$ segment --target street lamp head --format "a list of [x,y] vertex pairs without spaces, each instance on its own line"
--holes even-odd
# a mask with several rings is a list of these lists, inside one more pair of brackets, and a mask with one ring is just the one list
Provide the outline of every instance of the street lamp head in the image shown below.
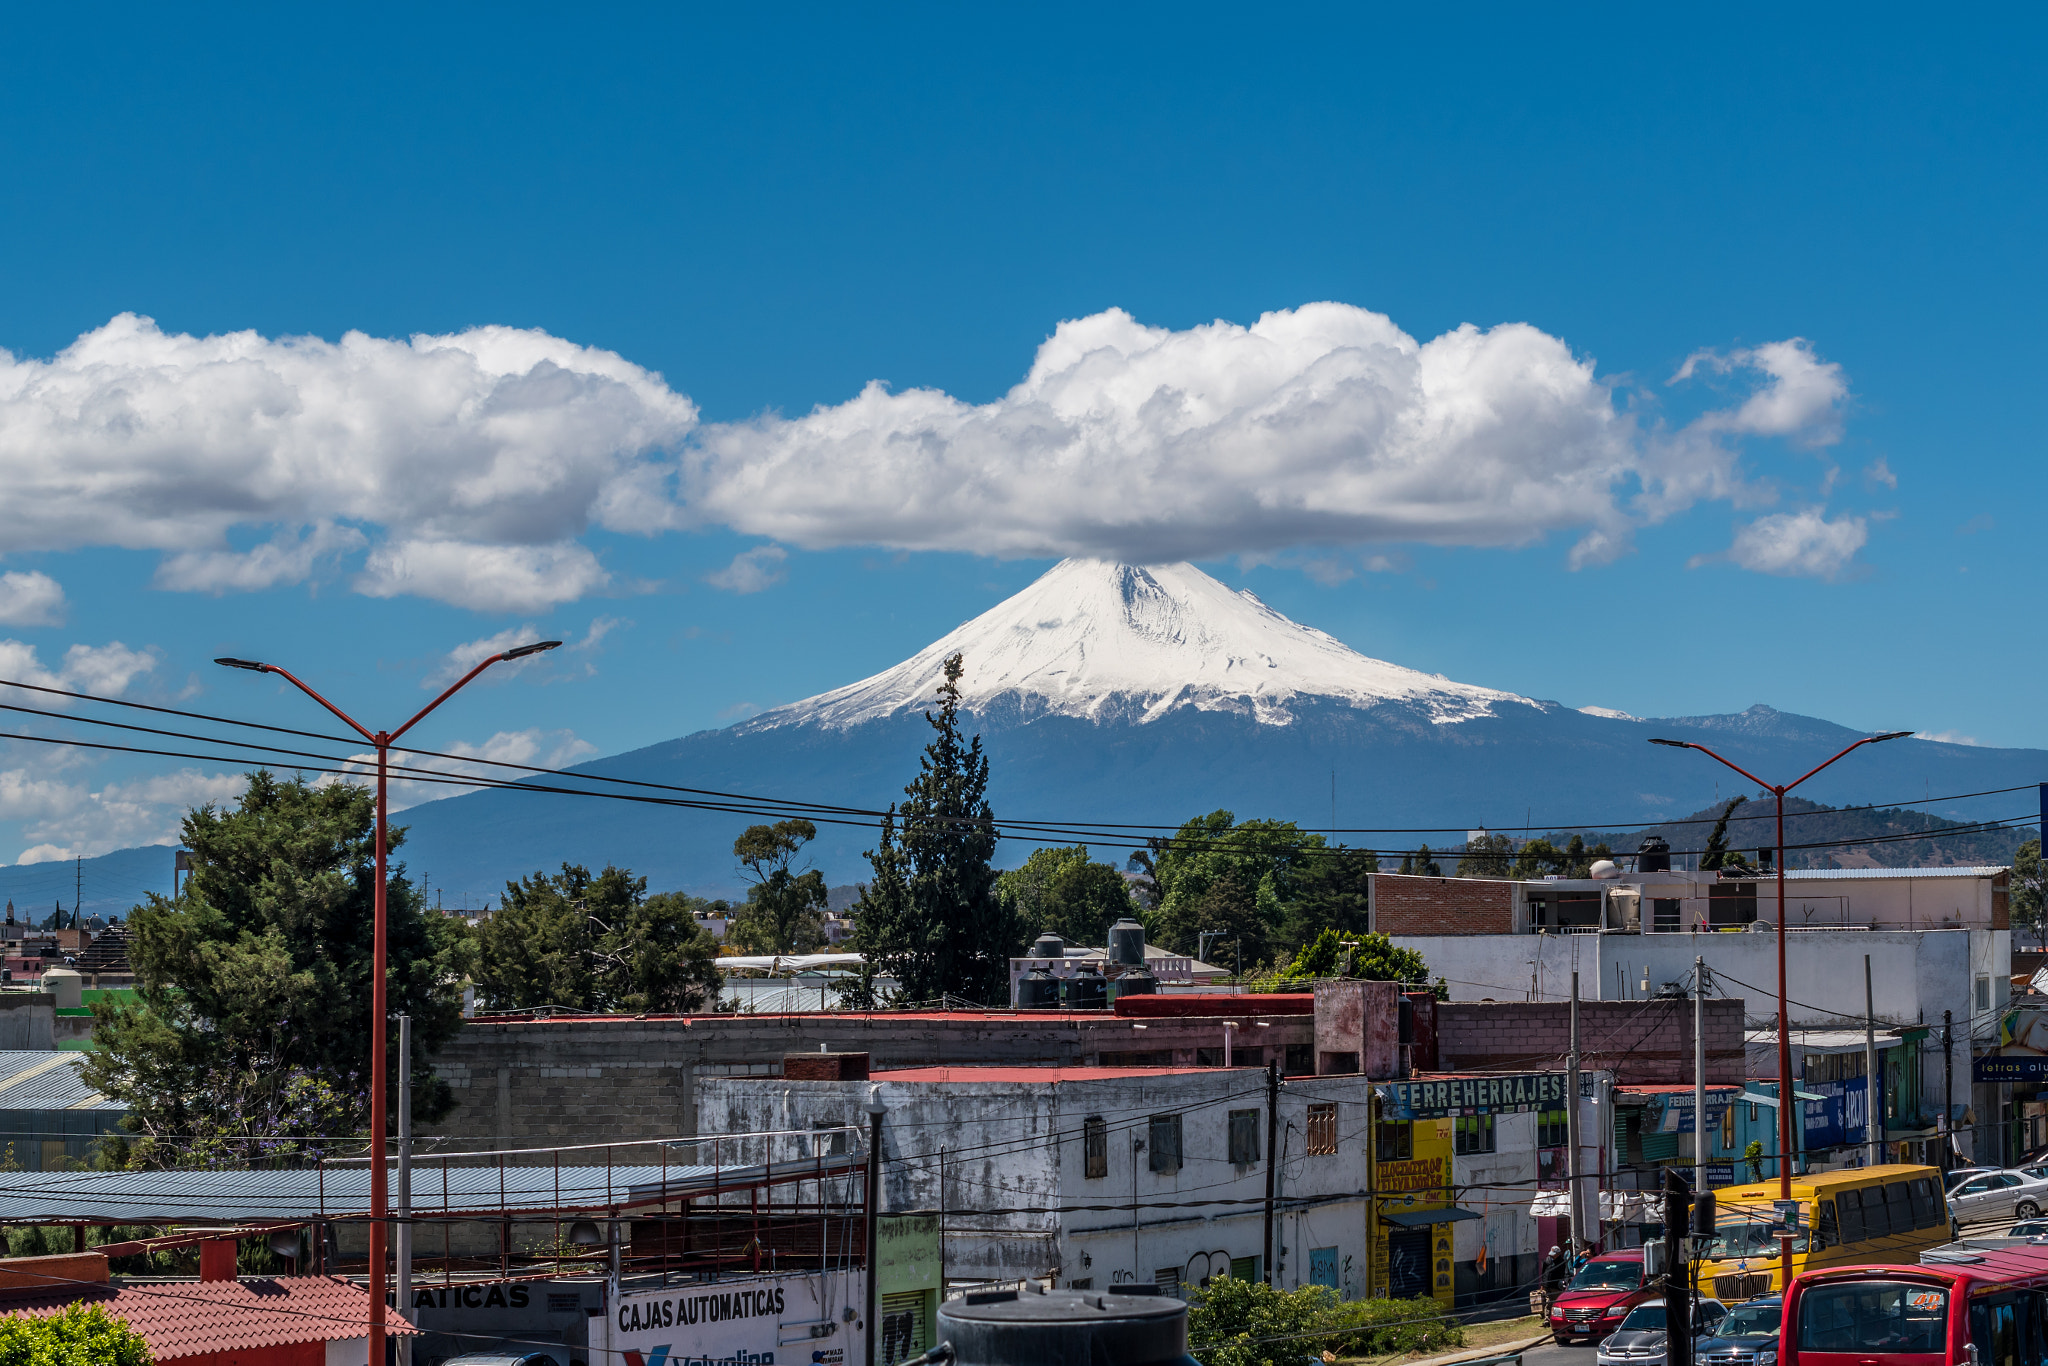
[[259,672],[269,672],[270,666],[259,662],[229,657],[219,657],[212,661],[219,665],[232,668]]
[[523,645],[503,652],[501,657],[507,660],[518,659],[560,647],[564,643],[556,639]]
[[1693,747],[1690,743],[1661,738],[1650,738],[1648,742],[1655,745],[1678,748],[1689,748]]
[[1916,732],[1904,730],[1884,733],[1869,737],[1872,743],[1912,737]]

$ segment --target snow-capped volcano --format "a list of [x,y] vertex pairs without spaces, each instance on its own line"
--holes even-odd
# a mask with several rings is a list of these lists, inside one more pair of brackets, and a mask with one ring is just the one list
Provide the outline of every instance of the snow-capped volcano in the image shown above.
[[963,703],[983,719],[1015,723],[1050,715],[1145,723],[1184,708],[1246,714],[1265,724],[1284,725],[1295,719],[1289,704],[1304,696],[1363,708],[1390,702],[1406,703],[1439,724],[1492,715],[1499,704],[1536,705],[1512,693],[1464,684],[1362,655],[1324,632],[1293,622],[1246,591],[1234,591],[1188,563],[1145,567],[1069,558],[1021,591],[883,673],[770,712],[744,724],[749,732],[799,724],[839,729],[931,706],[948,656],[964,655]]

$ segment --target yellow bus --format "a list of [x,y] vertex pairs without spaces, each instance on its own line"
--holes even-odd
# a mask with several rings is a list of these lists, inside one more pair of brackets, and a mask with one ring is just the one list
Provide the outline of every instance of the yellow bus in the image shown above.
[[[1951,1225],[1939,1168],[1897,1164],[1795,1175],[1790,1192],[1799,1207],[1798,1226],[1792,1241],[1791,1273],[1837,1265],[1896,1262],[1917,1263],[1920,1252],[1951,1240]],[[1694,1269],[1700,1291],[1728,1303],[1783,1291],[1788,1280],[1780,1263],[1778,1181],[1770,1180],[1716,1190],[1716,1236],[1697,1245]]]

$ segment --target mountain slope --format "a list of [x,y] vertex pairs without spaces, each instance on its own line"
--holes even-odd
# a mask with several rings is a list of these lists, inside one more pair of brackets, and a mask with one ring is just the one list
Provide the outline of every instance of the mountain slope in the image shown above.
[[[1756,706],[1738,714],[1641,721],[1601,708],[1583,710],[1460,683],[1370,658],[1184,565],[1148,569],[1072,560],[891,670],[720,731],[707,731],[581,765],[580,772],[882,810],[914,775],[944,658],[965,655],[964,701],[991,757],[991,799],[999,820],[1076,822],[1084,832],[1005,841],[1004,861],[1018,861],[1035,845],[1080,838],[1110,858],[1162,829],[1217,808],[1341,830],[1345,843],[1392,850],[1461,844],[1467,828],[1571,825],[1634,830],[1706,805],[1731,775],[1707,758],[1646,745],[1650,735],[1696,740],[1763,774],[1799,774],[1859,734],[1833,723]],[[725,894],[740,884],[730,847],[749,815],[499,791],[442,800],[408,811],[407,861],[453,897],[501,895],[505,879],[564,861],[629,866],[659,887]],[[1801,789],[1816,802],[1916,804],[1956,819],[2031,813],[2032,792],[1946,803],[1922,799],[2033,783],[2048,775],[2048,754],[1905,740],[1866,749]],[[823,820],[811,854],[833,883],[862,879],[874,821],[853,816]],[[1914,862],[1913,844],[1871,847],[1886,862]]]

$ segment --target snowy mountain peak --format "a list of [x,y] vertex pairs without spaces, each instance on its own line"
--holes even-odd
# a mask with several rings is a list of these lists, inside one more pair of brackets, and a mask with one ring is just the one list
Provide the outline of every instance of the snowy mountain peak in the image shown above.
[[1325,633],[1293,622],[1246,591],[1234,591],[1188,563],[1145,567],[1069,558],[1025,589],[939,639],[907,661],[862,681],[762,714],[740,728],[752,731],[796,724],[839,728],[932,706],[949,655],[964,655],[963,702],[984,721],[1021,722],[1046,714],[1144,723],[1184,707],[1249,714],[1265,724],[1287,725],[1295,699],[1334,700],[1361,708],[1389,702],[1408,704],[1440,724],[1489,715],[1497,703],[1535,704],[1515,694],[1468,685],[1364,656]]

